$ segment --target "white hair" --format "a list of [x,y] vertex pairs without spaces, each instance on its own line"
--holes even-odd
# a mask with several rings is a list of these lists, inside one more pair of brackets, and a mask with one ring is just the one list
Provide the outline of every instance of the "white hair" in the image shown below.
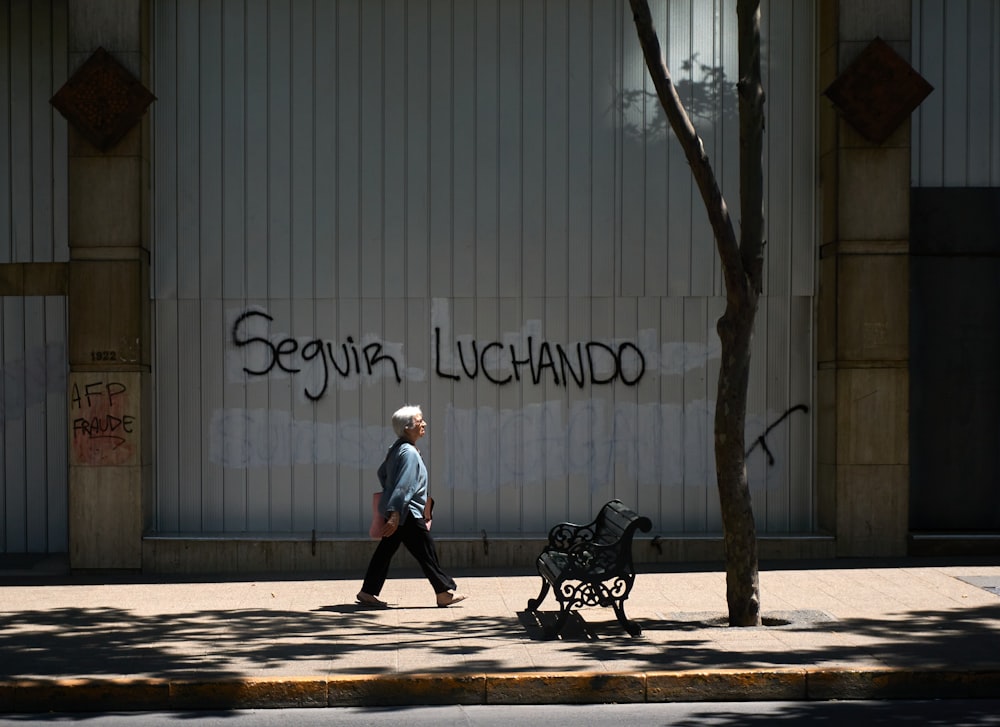
[[406,428],[412,426],[415,416],[422,416],[422,412],[420,406],[416,405],[406,405],[397,410],[392,416],[392,427],[397,437],[402,437]]

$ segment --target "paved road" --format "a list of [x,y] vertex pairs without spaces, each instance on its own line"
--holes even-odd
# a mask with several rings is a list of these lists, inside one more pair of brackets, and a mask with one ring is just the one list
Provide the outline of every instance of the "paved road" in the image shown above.
[[815,727],[819,725],[849,725],[856,727],[915,725],[922,727],[981,727],[1000,726],[1000,700],[896,701],[681,703],[614,705],[526,705],[504,706],[483,705],[393,708],[350,708],[255,710],[216,712],[111,713],[0,717],[0,724],[21,727],[48,727],[55,723],[78,721],[92,727],[219,727],[400,727],[508,727],[522,724],[538,727],[605,727],[609,725],[628,725],[632,727],[734,727],[751,725],[793,727]]

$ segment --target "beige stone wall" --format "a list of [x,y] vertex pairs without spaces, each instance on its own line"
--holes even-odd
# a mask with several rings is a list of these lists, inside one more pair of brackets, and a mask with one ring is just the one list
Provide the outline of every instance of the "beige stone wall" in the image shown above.
[[[880,145],[866,140],[838,116],[826,97],[820,99],[821,173],[821,243],[819,267],[817,408],[818,412],[818,506],[820,527],[836,535],[838,556],[888,556],[905,554],[908,528],[909,459],[908,406],[909,370],[909,124],[908,120]],[[822,3],[820,18],[820,91],[826,88],[876,36],[886,41],[904,58],[910,57],[910,1],[830,0]]]
[[[141,569],[143,528],[148,519],[151,466],[148,419],[150,342],[149,331],[149,255],[146,229],[148,186],[147,121],[132,128],[117,145],[104,153],[93,146],[71,126],[69,130],[69,226],[70,260],[68,265],[69,353],[68,405],[70,430],[69,517],[70,566],[76,569]],[[147,79],[148,3],[131,0],[71,0],[69,7],[70,75],[101,46],[138,78]]]

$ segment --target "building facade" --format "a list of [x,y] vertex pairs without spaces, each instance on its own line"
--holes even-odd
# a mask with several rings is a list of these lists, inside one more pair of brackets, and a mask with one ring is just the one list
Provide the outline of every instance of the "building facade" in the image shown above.
[[[624,0],[240,2],[8,0],[4,5],[7,148],[5,259],[0,267],[4,365],[4,553],[68,552],[72,568],[123,568],[162,572],[352,569],[363,565],[374,472],[392,439],[387,417],[404,402],[421,404],[431,428],[425,444],[443,561],[456,566],[520,566],[530,563],[550,525],[585,520],[616,496],[651,518],[655,529],[635,547],[639,562],[721,559],[721,524],[714,480],[712,425],[724,291],[707,216],[649,82]],[[747,431],[749,471],[762,558],[900,555],[970,540],[989,546],[999,531],[997,385],[987,377],[997,360],[997,224],[990,214],[1000,181],[1000,102],[991,80],[1000,76],[1000,8],[996,2],[770,2],[762,4],[762,59],[767,102],[765,167],[767,236],[765,290],[757,320]],[[666,58],[731,205],[738,199],[735,2],[652,2]],[[858,129],[827,92],[879,38],[934,89],[877,142]],[[951,292],[946,308],[933,293],[943,282]],[[971,67],[968,46],[993,65]],[[962,316],[965,306],[979,304],[984,316]]]

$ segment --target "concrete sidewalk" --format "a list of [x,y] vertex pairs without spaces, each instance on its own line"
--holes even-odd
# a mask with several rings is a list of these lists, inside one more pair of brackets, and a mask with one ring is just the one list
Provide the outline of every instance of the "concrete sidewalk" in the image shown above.
[[456,573],[460,588],[470,599],[448,609],[436,608],[428,583],[412,571],[392,574],[382,594],[392,607],[376,610],[355,604],[360,574],[295,579],[181,580],[0,575],[0,712],[417,704],[545,703],[1000,696],[1000,559],[953,562],[909,559],[891,562],[839,561],[762,566],[760,575],[765,627],[738,630],[725,626],[725,578],[720,565],[694,570],[640,571],[625,611],[644,629],[641,638],[631,638],[618,624],[611,609],[585,609],[569,620],[560,640],[544,640],[541,626],[552,621],[558,606],[550,593],[538,616],[524,612],[527,601],[538,594],[540,579],[533,574]]

